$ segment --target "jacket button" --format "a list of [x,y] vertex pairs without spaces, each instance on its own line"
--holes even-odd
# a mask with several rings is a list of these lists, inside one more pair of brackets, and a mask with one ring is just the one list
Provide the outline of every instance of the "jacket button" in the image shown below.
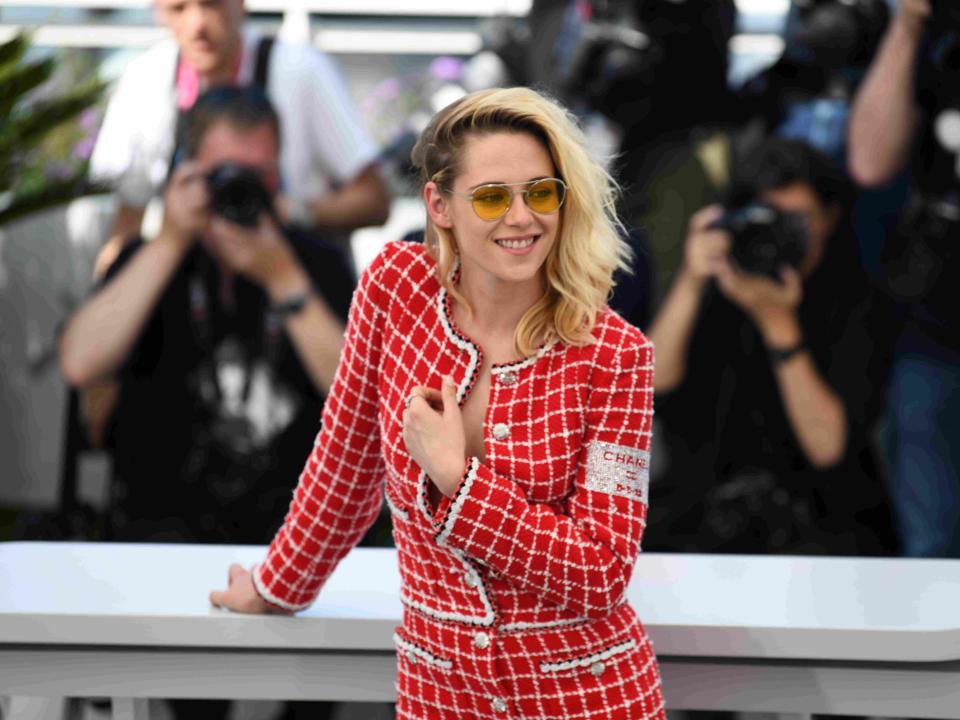
[[480,632],[475,635],[473,641],[475,647],[482,650],[488,648],[490,644],[490,638],[486,633]]
[[411,651],[410,650],[407,654],[407,656],[408,660],[411,665],[416,665],[418,661],[418,659],[416,655]]
[[464,574],[464,581],[466,585],[472,588],[477,588],[480,584],[480,579],[474,574],[468,572]]
[[504,423],[497,423],[493,429],[493,434],[495,439],[500,441],[504,440],[508,438],[510,434],[510,429],[508,425]]
[[505,712],[507,709],[507,703],[501,698],[494,698],[492,701],[492,706],[495,712]]
[[600,677],[604,672],[606,668],[605,663],[601,661],[597,661],[590,668],[590,672],[594,677]]
[[515,372],[511,371],[507,371],[502,373],[498,376],[500,384],[507,386],[513,385],[518,381],[518,376]]

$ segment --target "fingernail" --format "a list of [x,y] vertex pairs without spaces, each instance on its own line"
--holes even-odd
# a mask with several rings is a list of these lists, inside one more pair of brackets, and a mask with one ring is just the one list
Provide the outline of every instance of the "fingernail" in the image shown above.
[[455,384],[453,377],[450,375],[446,375],[444,378],[444,383],[450,386],[454,386]]

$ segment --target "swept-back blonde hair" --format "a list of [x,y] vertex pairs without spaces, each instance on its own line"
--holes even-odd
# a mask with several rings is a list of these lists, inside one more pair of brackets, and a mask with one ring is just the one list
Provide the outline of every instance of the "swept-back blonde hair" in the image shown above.
[[[597,312],[605,305],[613,285],[613,273],[618,269],[630,270],[631,252],[616,214],[617,185],[586,149],[585,139],[574,117],[557,103],[532,90],[518,87],[475,92],[458,100],[436,114],[420,136],[412,152],[412,162],[420,171],[422,187],[432,180],[442,191],[449,191],[462,169],[460,165],[466,143],[473,138],[501,132],[529,133],[539,140],[549,152],[559,177],[568,185],[560,219],[558,236],[545,262],[547,289],[543,297],[525,313],[518,325],[514,342],[516,352],[523,358],[535,353],[539,344],[558,339],[570,345],[589,344]],[[457,258],[457,245],[452,233],[431,223],[428,216],[425,237],[426,246],[437,262],[440,282],[459,301],[469,306],[453,285],[451,273]]]

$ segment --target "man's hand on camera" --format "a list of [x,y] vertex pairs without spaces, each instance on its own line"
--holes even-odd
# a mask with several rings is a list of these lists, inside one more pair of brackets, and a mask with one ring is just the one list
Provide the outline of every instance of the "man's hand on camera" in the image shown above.
[[277,225],[265,214],[261,214],[258,226],[254,228],[245,227],[218,217],[213,217],[208,235],[213,251],[231,270],[244,276],[264,289],[274,299],[284,297],[293,291],[297,291],[310,287],[309,279]]
[[932,12],[930,0],[900,0],[896,17],[896,20],[900,23],[914,35],[919,35],[925,23],[929,18]]
[[803,296],[801,277],[795,269],[788,267],[781,268],[779,283],[768,276],[745,273],[733,265],[731,261],[725,260],[716,277],[717,284],[721,292],[748,315],[757,327],[767,343],[777,346],[791,343],[799,339],[800,330],[797,317],[797,311]]
[[209,198],[205,177],[197,163],[192,161],[184,161],[175,168],[167,185],[164,196],[164,215],[160,235],[185,248],[193,244],[194,239],[204,233],[210,221]]
[[684,255],[683,274],[689,279],[701,285],[710,277],[714,277],[723,266],[731,248],[730,234],[722,230],[710,229],[710,225],[722,216],[724,210],[718,205],[711,205],[695,213],[690,220]]

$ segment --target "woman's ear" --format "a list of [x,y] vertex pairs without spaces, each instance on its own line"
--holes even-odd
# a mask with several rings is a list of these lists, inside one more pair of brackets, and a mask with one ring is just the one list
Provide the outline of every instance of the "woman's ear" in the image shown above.
[[429,217],[432,223],[438,227],[446,229],[452,229],[453,224],[449,214],[448,198],[440,189],[435,182],[430,181],[426,184],[423,191],[423,197]]

